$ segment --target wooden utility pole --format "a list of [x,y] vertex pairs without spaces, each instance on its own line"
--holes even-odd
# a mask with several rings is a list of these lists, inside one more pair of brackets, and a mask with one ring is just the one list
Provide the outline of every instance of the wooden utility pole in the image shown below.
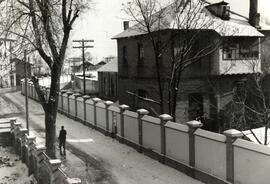
[[26,122],[27,132],[29,136],[29,116],[28,112],[29,114],[28,109],[28,96],[27,85],[28,83],[27,76],[28,78],[27,74],[28,76],[27,69],[27,63],[26,50],[24,50],[24,64],[25,80],[25,99],[26,115]]
[[94,42],[94,40],[87,40],[81,39],[83,40],[73,40],[73,42],[77,42],[81,43],[81,46],[75,46],[72,48],[82,49],[82,53],[83,67],[83,93],[86,94],[86,88],[85,73],[85,49],[88,48],[93,48],[93,46],[89,46],[85,45],[85,43],[90,42]]

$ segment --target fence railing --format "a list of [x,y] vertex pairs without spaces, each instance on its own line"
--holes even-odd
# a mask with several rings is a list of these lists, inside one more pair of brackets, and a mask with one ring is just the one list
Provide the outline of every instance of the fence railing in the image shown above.
[[[110,135],[121,142],[133,147],[139,151],[161,162],[177,169],[195,178],[205,182],[214,184],[225,183],[239,183],[252,184],[256,183],[265,184],[269,183],[270,175],[267,173],[270,169],[270,149],[262,145],[258,145],[248,141],[241,139],[242,133],[236,130],[226,130],[223,135],[207,131],[200,128],[202,126],[201,122],[195,121],[190,121],[185,124],[181,124],[171,121],[172,117],[165,114],[161,115],[157,118],[148,115],[148,111],[144,109],[140,109],[135,112],[129,110],[128,105],[113,106],[112,102],[80,95],[65,91],[59,92],[59,102],[58,111],[74,119],[107,135]],[[30,97],[38,101],[37,96],[31,93],[28,93]],[[34,87],[30,82],[29,86],[30,90]]]

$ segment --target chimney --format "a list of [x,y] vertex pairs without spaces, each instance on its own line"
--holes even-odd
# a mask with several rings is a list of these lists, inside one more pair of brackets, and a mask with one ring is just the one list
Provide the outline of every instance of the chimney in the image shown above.
[[250,0],[250,4],[249,17],[249,23],[253,26],[257,28],[260,28],[260,14],[258,12],[258,0]]
[[124,30],[127,30],[129,27],[129,21],[125,21],[123,22]]

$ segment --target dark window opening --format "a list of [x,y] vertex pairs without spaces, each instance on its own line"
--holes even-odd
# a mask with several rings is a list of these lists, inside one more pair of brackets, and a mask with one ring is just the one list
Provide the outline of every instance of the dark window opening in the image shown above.
[[148,98],[148,92],[146,90],[142,89],[137,89],[135,93],[137,94],[135,95],[134,96],[134,100],[133,98],[134,102],[134,107],[138,109],[139,108],[145,108],[145,103],[148,103],[142,98]]
[[115,96],[115,88],[114,81],[111,75],[111,95],[114,96]]
[[137,95],[140,97],[145,98],[147,98],[148,94],[146,93],[148,92],[142,89],[138,89],[137,91]]
[[144,59],[144,48],[142,44],[138,44],[138,63],[141,64],[143,63]]
[[222,7],[223,9],[222,19],[227,20],[231,19],[230,18],[230,7],[228,6],[224,6]]
[[128,47],[124,46],[123,47],[122,53],[123,51],[122,55],[123,54],[122,56],[123,62],[125,65],[128,63],[127,54],[127,48]]

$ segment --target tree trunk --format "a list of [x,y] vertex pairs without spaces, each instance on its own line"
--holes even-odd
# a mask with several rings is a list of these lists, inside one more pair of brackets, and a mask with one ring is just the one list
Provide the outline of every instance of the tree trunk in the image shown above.
[[172,111],[171,115],[173,118],[174,123],[176,120],[176,112],[177,100],[177,96],[178,90],[176,89],[173,90],[172,101]]
[[45,112],[45,123],[46,141],[46,153],[49,157],[53,159],[56,158],[56,151],[55,147],[56,135],[55,125],[56,117],[55,113],[50,112],[52,111],[49,111]]
[[45,118],[46,138],[46,153],[52,158],[56,158],[55,144],[56,140],[56,129],[55,131],[56,125],[57,112],[58,104],[58,92],[60,89],[60,81],[61,71],[59,71],[59,68],[55,66],[56,67],[53,67],[51,74],[51,84],[50,93],[48,101],[46,110],[45,111]]
[[[173,81],[172,98],[172,106],[171,110],[172,108],[171,116],[173,117],[173,121],[176,121],[176,113],[177,99],[180,83],[182,74],[182,70],[180,69],[176,70],[175,68],[174,74],[175,73]],[[182,63],[182,60],[181,61]]]
[[268,115],[268,110],[266,110],[265,117],[264,116],[266,124],[265,127],[265,138],[264,145],[267,145],[268,143],[268,130],[269,126]]
[[158,81],[157,79],[158,84],[160,103],[160,114],[163,114],[164,112],[164,99],[163,92],[162,83],[162,79],[160,69],[161,71],[159,60],[159,52],[158,54],[155,50],[156,69],[157,73],[157,77]]
[[170,101],[170,114],[173,118],[173,121],[176,121],[176,116],[175,118],[176,112],[175,113],[176,109],[176,100],[177,96],[176,83],[176,74],[175,67],[173,73],[174,73],[172,79],[171,78],[172,82],[171,80],[172,85],[170,87],[171,94]]

